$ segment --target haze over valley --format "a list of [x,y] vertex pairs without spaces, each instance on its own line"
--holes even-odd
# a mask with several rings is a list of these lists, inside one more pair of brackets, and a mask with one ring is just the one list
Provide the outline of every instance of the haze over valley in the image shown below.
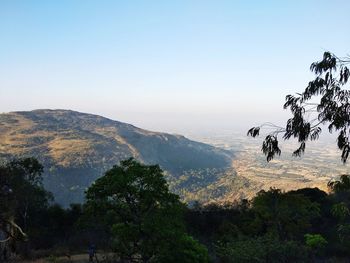
[[269,162],[266,161],[266,157],[261,153],[261,147],[264,135],[257,138],[251,138],[242,132],[221,131],[221,135],[217,133],[197,135],[193,134],[188,136],[196,140],[224,149],[235,152],[235,156],[232,162],[232,166],[240,182],[244,181],[244,184],[235,184],[235,190],[226,195],[224,200],[228,201],[239,198],[252,198],[260,189],[268,190],[271,186],[285,191],[308,187],[317,187],[328,192],[327,184],[330,180],[339,178],[340,175],[349,173],[350,169],[348,164],[343,164],[340,159],[341,153],[336,145],[336,136],[322,136],[319,141],[307,143],[305,154],[300,157],[293,157],[292,152],[297,148],[297,144],[292,141],[281,141],[282,155]]
[[166,172],[166,176],[171,190],[180,195],[183,200],[190,204],[196,201],[204,204],[215,203],[237,202],[243,199],[251,199],[258,192],[263,189],[267,190],[272,187],[284,190],[289,190],[307,187],[316,187],[325,190],[328,181],[348,172],[348,166],[341,163],[339,159],[339,152],[331,139],[323,140],[311,144],[307,149],[307,154],[300,158],[291,157],[294,144],[290,142],[283,143],[283,155],[268,163],[261,153],[261,139],[253,139],[240,132],[225,132],[207,135],[189,134],[190,140],[182,136],[143,130],[131,125],[104,118],[100,116],[65,110],[37,110],[28,112],[14,112],[0,115],[0,153],[3,159],[34,156],[45,165],[45,185],[54,195],[57,203],[68,205],[73,202],[82,202],[85,189],[106,171],[121,160],[132,157],[149,164],[159,164]]

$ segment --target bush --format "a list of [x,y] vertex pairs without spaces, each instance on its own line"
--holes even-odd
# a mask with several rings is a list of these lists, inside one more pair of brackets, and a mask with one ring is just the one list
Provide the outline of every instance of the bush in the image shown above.
[[243,263],[258,263],[267,262],[271,263],[290,262],[307,262],[308,255],[305,247],[294,241],[282,241],[270,235],[265,235],[265,236],[254,238],[242,237],[234,241],[225,244],[219,243],[217,247],[217,253],[221,262],[224,263],[238,262]]
[[177,262],[186,263],[209,263],[209,258],[207,248],[194,239],[190,235],[184,234],[178,240],[174,240],[174,242],[169,242],[170,246],[166,246],[159,257],[157,258],[155,262],[160,263],[179,263]]

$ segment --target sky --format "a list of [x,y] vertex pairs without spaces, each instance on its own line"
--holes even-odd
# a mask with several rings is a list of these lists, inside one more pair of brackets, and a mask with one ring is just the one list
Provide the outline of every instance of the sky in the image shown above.
[[267,120],[280,124],[290,115],[282,107],[286,95],[302,91],[313,76],[309,70],[310,64],[321,58],[324,51],[330,51],[342,57],[350,53],[349,15],[350,1],[315,1],[309,0],[283,1],[183,0],[163,1],[143,0],[106,1],[76,0],[45,1],[25,0],[0,0],[0,112],[40,109],[68,109],[97,114],[152,130],[180,133],[211,131],[243,130]]

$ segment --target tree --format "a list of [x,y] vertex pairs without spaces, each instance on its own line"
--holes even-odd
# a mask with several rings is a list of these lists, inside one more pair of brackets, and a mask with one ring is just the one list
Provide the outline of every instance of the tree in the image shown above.
[[241,237],[227,243],[218,243],[216,247],[218,258],[221,260],[218,262],[229,263],[234,263],[238,262],[243,263],[268,263],[291,262],[307,262],[307,251],[305,247],[293,240],[283,241],[272,235],[263,235],[265,236],[251,237]]
[[281,190],[272,188],[268,191],[261,190],[252,201],[252,209],[257,215],[255,224],[259,226],[260,224],[260,229],[267,231],[265,232],[276,234],[280,239],[297,238],[303,235],[303,234],[311,225],[311,221],[320,216],[319,204],[312,202],[305,196],[292,193],[282,193]]
[[340,222],[343,222],[346,217],[350,215],[350,213],[349,209],[345,203],[343,202],[335,204],[334,204],[331,209],[331,214],[338,219],[339,219]]
[[15,208],[16,199],[14,193],[13,185],[11,183],[11,176],[9,170],[7,166],[0,166],[0,237],[1,235],[0,242],[3,246],[0,246],[0,260],[7,260],[7,253],[6,253],[8,245],[12,245],[17,240],[26,238],[27,236],[23,231],[21,227],[16,223],[15,216]]
[[30,219],[35,217],[39,211],[41,211],[47,207],[52,197],[50,193],[44,190],[42,186],[42,177],[43,167],[35,158],[24,158],[22,159],[16,159],[6,164],[0,166],[0,230],[5,233],[7,244],[11,243],[14,248],[15,241],[26,239],[28,227],[31,222]]
[[348,175],[341,175],[339,179],[340,180],[329,181],[327,185],[330,190],[335,193],[338,193],[344,191],[349,191],[350,189],[350,176]]
[[[178,196],[170,192],[162,171],[158,165],[146,166],[132,159],[128,159],[106,172],[104,176],[98,179],[86,192],[86,209],[87,213],[106,225],[109,226],[113,237],[112,244],[113,249],[121,259],[130,262],[207,262],[207,253],[205,248],[192,239],[185,233],[182,215],[184,206],[179,200]],[[197,255],[198,260],[192,259],[193,253]],[[168,255],[178,255],[173,257],[166,259]],[[177,258],[182,255],[182,259]]]
[[53,199],[52,194],[44,189],[42,181],[43,167],[36,158],[23,158],[21,159],[15,159],[8,163],[8,167],[10,175],[10,179],[16,200],[15,206],[16,208],[16,216],[19,220],[19,224],[23,227],[24,231],[28,231],[29,220],[35,216],[40,211],[47,208],[49,204]]
[[262,151],[266,156],[268,161],[272,160],[276,154],[280,156],[279,139],[278,137],[281,133],[284,140],[288,140],[295,137],[299,142],[299,146],[293,153],[294,156],[299,156],[304,153],[307,141],[317,140],[322,131],[323,126],[327,125],[329,133],[338,132],[337,146],[342,152],[341,159],[345,164],[350,152],[350,91],[347,89],[350,72],[348,66],[350,63],[350,57],[344,58],[339,58],[329,52],[325,52],[322,60],[311,64],[310,69],[316,76],[314,80],[310,81],[304,91],[295,95],[287,95],[284,109],[291,109],[292,116],[287,122],[285,127],[279,127],[270,123],[266,123],[257,127],[253,127],[248,131],[248,135],[254,137],[258,136],[261,128],[267,126],[275,128],[272,132],[267,135],[262,145]]
[[326,246],[328,242],[327,241],[322,235],[318,234],[305,234],[305,243],[306,245],[315,255],[318,254],[322,253],[323,250]]
[[340,243],[338,248],[343,249],[343,251],[347,251],[350,243],[350,237],[349,239],[350,229],[349,217],[350,215],[349,205],[350,195],[350,179],[349,175],[341,175],[339,180],[333,180],[328,182],[328,187],[332,194],[331,195],[334,203],[330,210],[332,216],[336,218],[338,222],[336,230]]

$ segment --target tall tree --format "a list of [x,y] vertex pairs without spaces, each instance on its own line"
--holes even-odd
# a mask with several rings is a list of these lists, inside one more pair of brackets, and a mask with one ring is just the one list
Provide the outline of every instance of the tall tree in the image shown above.
[[25,158],[23,159],[16,159],[6,164],[0,166],[0,232],[5,233],[6,238],[3,243],[7,244],[10,243],[14,244],[17,241],[27,237],[27,233],[28,227],[31,222],[30,219],[35,217],[38,212],[44,209],[48,206],[49,201],[52,197],[50,193],[44,190],[42,183],[42,177],[43,167],[35,158]]
[[293,153],[294,156],[299,156],[304,153],[307,142],[318,139],[325,124],[331,134],[333,132],[338,132],[337,146],[342,151],[341,156],[341,160],[345,163],[350,153],[350,93],[348,83],[350,72],[348,67],[350,63],[350,57],[340,58],[329,52],[325,52],[321,61],[311,63],[310,69],[315,75],[315,79],[309,82],[304,91],[295,95],[287,95],[284,109],[290,109],[292,116],[287,122],[285,127],[279,127],[272,124],[268,123],[252,128],[248,131],[248,135],[254,137],[258,136],[262,127],[267,126],[276,128],[272,132],[267,135],[262,146],[262,151],[266,156],[268,161],[272,160],[275,156],[282,154],[278,143],[280,133],[283,139],[288,140],[295,137],[299,142],[299,146]]
[[87,190],[86,197],[87,201],[86,206],[87,213],[95,217],[97,221],[102,222],[109,226],[113,237],[113,249],[123,260],[130,262],[207,262],[207,253],[204,247],[186,235],[182,215],[184,206],[179,200],[178,196],[170,192],[162,171],[158,165],[146,166],[133,159],[129,159],[121,162],[119,166],[115,166],[99,179]]
[[8,165],[10,175],[10,179],[14,193],[16,201],[15,205],[16,209],[16,216],[19,220],[19,224],[23,227],[24,231],[27,231],[30,218],[43,209],[46,209],[53,198],[52,194],[46,191],[43,186],[42,179],[43,167],[36,158],[23,158],[11,161]]
[[272,188],[268,191],[261,190],[252,201],[252,208],[256,215],[256,226],[260,226],[260,229],[277,234],[280,239],[287,239],[300,238],[311,225],[312,220],[320,216],[320,211],[319,204],[312,202],[306,197],[300,194],[296,194],[292,192],[284,193],[281,190]]

